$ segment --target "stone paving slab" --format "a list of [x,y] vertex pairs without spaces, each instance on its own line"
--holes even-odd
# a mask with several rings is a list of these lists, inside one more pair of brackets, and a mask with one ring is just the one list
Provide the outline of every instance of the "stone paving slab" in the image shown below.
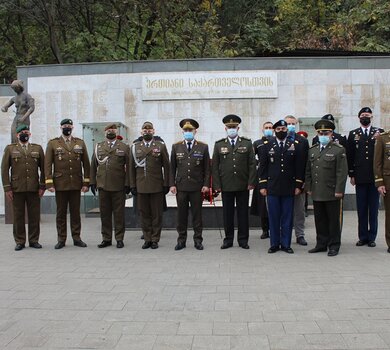
[[176,231],[163,230],[160,248],[156,250],[141,250],[140,231],[126,231],[125,248],[119,250],[114,246],[99,250],[96,245],[101,242],[99,218],[82,218],[82,238],[89,244],[87,249],[74,247],[70,239],[63,250],[53,250],[56,242],[55,217],[49,214],[42,217],[41,238],[42,250],[28,248],[15,253],[11,225],[0,224],[0,349],[10,350],[44,349],[187,350],[231,350],[382,349],[390,349],[390,259],[384,240],[384,213],[380,212],[377,248],[355,247],[357,218],[355,212],[345,212],[341,252],[339,256],[330,259],[324,253],[306,254],[315,243],[313,216],[307,218],[306,233],[309,247],[301,247],[293,243],[294,256],[280,252],[271,255],[267,254],[269,240],[260,240],[258,231],[251,231],[250,250],[244,250],[236,246],[224,251],[220,250],[221,240],[218,230],[204,231],[204,251],[195,250],[190,239],[183,251],[175,252]]

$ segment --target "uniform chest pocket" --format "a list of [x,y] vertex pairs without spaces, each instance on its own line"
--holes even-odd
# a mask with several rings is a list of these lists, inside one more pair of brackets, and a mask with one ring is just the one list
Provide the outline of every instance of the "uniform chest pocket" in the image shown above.
[[236,151],[236,152],[240,154],[244,154],[248,153],[248,148],[246,147],[238,147]]
[[326,156],[322,159],[324,160],[323,165],[326,168],[332,168],[334,166],[335,156]]
[[13,160],[17,160],[21,158],[21,153],[12,153],[11,157]]
[[157,158],[161,156],[161,153],[159,152],[152,152],[152,157]]

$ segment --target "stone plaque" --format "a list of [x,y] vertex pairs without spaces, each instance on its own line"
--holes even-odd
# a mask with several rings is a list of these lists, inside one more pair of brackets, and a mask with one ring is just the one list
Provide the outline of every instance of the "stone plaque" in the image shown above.
[[238,72],[230,71],[224,71],[220,72],[173,73],[144,74],[142,77],[142,100],[166,100],[189,99],[224,99],[269,98],[277,98],[277,72],[273,71],[242,71]]

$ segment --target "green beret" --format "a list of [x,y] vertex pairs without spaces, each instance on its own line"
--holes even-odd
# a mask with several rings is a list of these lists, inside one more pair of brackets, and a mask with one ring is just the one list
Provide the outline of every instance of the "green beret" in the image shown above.
[[68,124],[73,125],[73,121],[71,119],[67,118],[65,119],[63,119],[60,123],[61,126],[65,124]]
[[20,133],[20,132],[25,130],[29,131],[29,127],[27,125],[23,124],[19,125],[16,129],[16,133]]

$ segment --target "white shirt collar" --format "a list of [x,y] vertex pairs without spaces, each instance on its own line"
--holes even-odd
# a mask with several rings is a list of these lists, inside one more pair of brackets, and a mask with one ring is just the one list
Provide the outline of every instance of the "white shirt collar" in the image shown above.
[[365,128],[361,126],[361,129],[363,133],[364,135],[365,133],[366,128],[368,131],[367,130],[368,134],[370,134],[371,126],[372,125],[368,126],[369,127]]
[[229,142],[232,143],[233,139],[235,144],[236,144],[238,139],[238,135],[234,138],[232,138],[228,137]]

